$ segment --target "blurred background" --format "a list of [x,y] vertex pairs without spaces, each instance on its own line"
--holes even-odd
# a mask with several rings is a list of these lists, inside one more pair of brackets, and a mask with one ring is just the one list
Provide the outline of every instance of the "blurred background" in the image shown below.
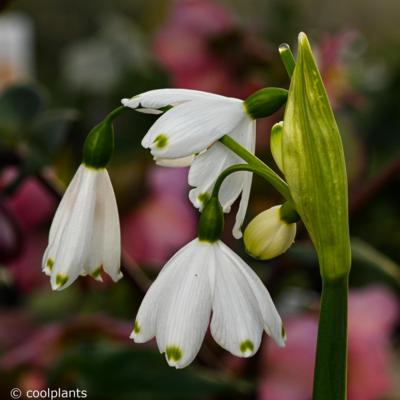
[[[91,1],[66,0],[0,1],[0,398],[9,398],[10,387],[25,389],[60,388],[87,389],[89,399],[223,399],[310,400],[317,328],[320,282],[315,253],[301,225],[294,247],[284,255],[268,262],[255,261],[244,253],[242,243],[231,238],[230,233],[234,211],[227,217],[225,240],[254,268],[269,289],[283,317],[288,337],[287,348],[279,349],[265,336],[261,350],[251,359],[238,359],[219,348],[208,334],[194,365],[180,371],[169,368],[153,343],[135,346],[128,338],[138,306],[146,290],[166,260],[195,234],[198,215],[187,199],[187,170],[155,167],[149,154],[140,147],[140,141],[155,117],[132,112],[126,113],[116,122],[116,151],[110,169],[121,216],[124,279],[115,284],[82,278],[64,292],[51,292],[48,280],[41,272],[41,258],[46,245],[49,226],[61,195],[80,162],[82,144],[87,132],[123,99],[153,88],[172,87],[194,88],[242,98],[267,85],[287,87],[289,83],[276,48],[287,41],[295,51],[298,31],[304,30],[310,37],[343,137],[348,164],[353,260],[349,312],[349,400],[400,400],[399,286],[400,282],[400,120],[399,103],[400,81],[400,5],[397,0],[340,0],[333,2],[310,0],[223,0],[103,0]],[[255,178],[247,220],[280,201],[279,196]],[[281,113],[258,123],[257,154],[275,168],[268,148],[270,127],[282,117]]]

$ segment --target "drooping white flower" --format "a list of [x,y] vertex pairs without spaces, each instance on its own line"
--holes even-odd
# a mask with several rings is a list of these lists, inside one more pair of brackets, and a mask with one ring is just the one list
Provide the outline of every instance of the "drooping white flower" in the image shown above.
[[270,335],[279,346],[284,346],[286,339],[281,319],[266,288],[252,269],[238,256],[220,240],[212,242],[203,241],[196,238],[176,253],[164,267],[146,294],[137,315],[131,337],[137,343],[146,342],[155,336],[160,352],[165,353],[168,364],[177,368],[183,368],[193,361],[199,350],[211,319],[211,333],[217,343],[233,354],[240,357],[251,357],[259,348],[263,331]]
[[[164,107],[173,106],[162,115],[155,122],[142,140],[142,144],[145,148],[149,148],[157,164],[165,166],[191,166],[189,174],[189,184],[194,187],[188,195],[194,206],[201,209],[208,198],[215,182],[220,173],[231,165],[244,162],[241,158],[217,141],[226,134],[230,136],[251,152],[255,152],[256,122],[248,114],[243,100],[218,95],[200,91],[184,89],[161,89],[147,92],[122,101],[123,105],[143,112],[159,114]],[[241,199],[233,232],[234,237],[238,238],[242,237],[241,228],[247,208],[251,188],[252,172],[240,172],[231,175],[223,184],[220,191],[220,200],[225,212],[229,212],[234,201],[241,195]]]
[[69,185],[62,199],[56,212],[50,229],[48,246],[44,254],[42,269],[50,278],[52,289],[57,290],[64,289],[73,283],[79,275],[90,275],[96,279],[101,281],[101,268],[115,281],[122,277],[120,270],[120,231],[118,211],[114,193],[107,170],[104,168],[94,169],[81,164]]
[[246,227],[243,238],[246,250],[249,254],[258,259],[267,260],[275,257],[287,251],[290,246],[294,243],[296,232],[296,223],[285,221],[281,214],[282,205],[277,205],[266,210],[257,215]]

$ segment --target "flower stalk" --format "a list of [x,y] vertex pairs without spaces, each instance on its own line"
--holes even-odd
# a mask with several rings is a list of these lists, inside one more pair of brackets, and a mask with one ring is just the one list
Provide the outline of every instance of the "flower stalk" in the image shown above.
[[[222,143],[249,164],[250,168],[247,170],[257,173],[269,182],[286,200],[290,200],[291,198],[288,186],[284,180],[280,176],[261,160],[229,136],[225,135],[219,140]],[[229,174],[235,171],[228,168],[220,175],[221,183],[224,178],[224,174]],[[236,170],[245,170],[245,164],[240,164],[242,166]],[[216,182],[215,186],[217,186]]]
[[348,276],[345,275],[334,280],[323,279],[322,284],[322,288],[317,346],[316,361],[314,373],[313,400],[343,400],[347,398],[347,324],[348,302]]

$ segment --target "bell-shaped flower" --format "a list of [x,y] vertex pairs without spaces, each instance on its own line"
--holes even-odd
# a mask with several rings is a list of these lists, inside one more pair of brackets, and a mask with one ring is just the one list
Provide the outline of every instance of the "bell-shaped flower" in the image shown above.
[[56,212],[50,229],[48,246],[44,254],[42,269],[50,277],[52,289],[57,290],[64,289],[73,283],[79,275],[89,275],[100,281],[102,269],[115,281],[122,277],[120,270],[120,231],[118,211],[115,197],[108,173],[105,168],[91,168],[82,163],[69,185],[62,199]]
[[[256,123],[247,110],[243,100],[218,95],[200,91],[184,89],[160,89],[143,93],[128,99],[123,99],[121,104],[141,112],[160,114],[165,111],[152,126],[142,140],[143,147],[149,148],[157,164],[164,166],[191,166],[189,174],[189,184],[194,187],[191,191],[189,196],[194,206],[201,209],[211,193],[212,188],[219,174],[229,166],[243,162],[237,155],[220,143],[215,143],[224,135],[229,135],[254,154],[255,148],[255,133]],[[247,208],[251,186],[252,176],[251,172],[240,172],[229,177],[224,183],[220,192],[220,200],[225,212],[229,212],[233,202],[241,195],[241,200],[236,218],[233,234],[237,239],[242,236],[240,229],[244,219]]]
[[131,337],[137,343],[146,342],[155,336],[160,352],[165,353],[168,364],[180,369],[191,363],[198,353],[207,330],[209,323],[212,336],[219,345],[238,357],[251,357],[259,348],[263,331],[270,335],[279,346],[284,346],[286,339],[281,319],[266,288],[252,269],[238,256],[220,240],[209,241],[196,238],[176,253],[164,267],[146,294],[137,315]]
[[282,215],[282,205],[277,205],[266,210],[257,215],[246,227],[243,238],[246,250],[251,256],[258,259],[265,260],[273,258],[285,252],[293,244],[296,233],[296,221],[298,217],[293,211],[294,218],[288,220],[287,216]]

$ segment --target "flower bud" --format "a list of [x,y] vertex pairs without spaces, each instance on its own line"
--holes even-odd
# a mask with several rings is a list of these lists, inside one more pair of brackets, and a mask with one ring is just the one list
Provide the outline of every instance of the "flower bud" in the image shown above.
[[324,279],[332,281],[349,274],[351,264],[351,255],[348,213],[348,185],[344,152],[340,133],[319,71],[306,35],[302,32],[299,36],[299,47],[296,65],[290,86],[288,100],[286,105],[281,148],[282,152],[283,171],[295,207],[309,233],[318,255],[321,274]]
[[257,91],[248,97],[244,102],[244,106],[248,114],[254,119],[263,118],[271,115],[281,108],[286,102],[288,94],[288,91],[282,88],[268,87],[269,88],[264,88]]
[[282,215],[282,205],[278,205],[270,208],[257,215],[248,225],[244,233],[244,242],[246,250],[251,256],[258,259],[265,260],[273,258],[285,252],[291,246],[294,241],[296,230],[296,222],[287,222]]

